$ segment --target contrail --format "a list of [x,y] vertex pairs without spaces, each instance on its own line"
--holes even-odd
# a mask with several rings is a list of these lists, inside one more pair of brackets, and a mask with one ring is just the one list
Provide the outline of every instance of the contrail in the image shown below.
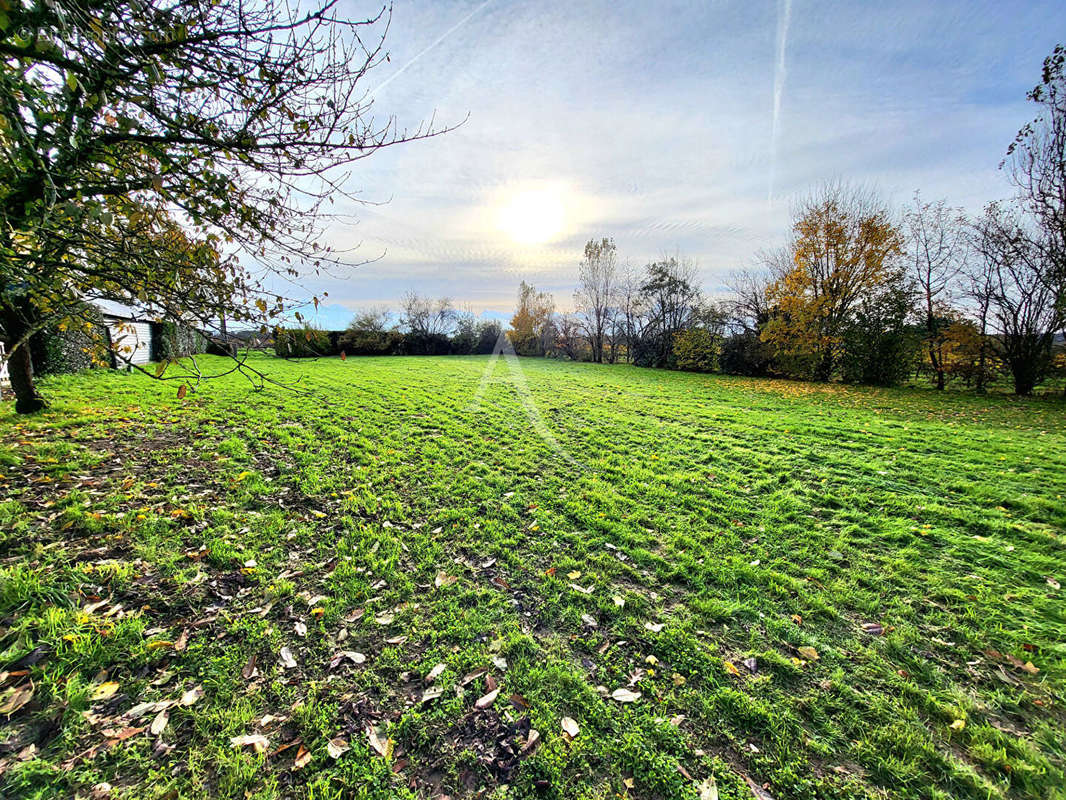
[[492,2],[492,0],[486,0],[478,6],[404,64],[395,72],[387,78],[380,84],[369,92],[370,98],[402,74],[429,51],[437,46],[445,39],[466,23],[484,8]]
[[772,122],[771,133],[771,158],[768,197],[768,204],[772,205],[776,172],[776,166],[779,132],[779,119],[782,99],[787,72],[786,61],[786,48],[791,16],[792,0],[780,0],[777,35],[777,57],[774,77]]

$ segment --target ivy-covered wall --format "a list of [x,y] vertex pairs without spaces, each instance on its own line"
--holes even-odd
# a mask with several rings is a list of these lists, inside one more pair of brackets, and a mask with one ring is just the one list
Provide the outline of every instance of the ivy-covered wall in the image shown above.
[[35,373],[42,375],[74,372],[96,366],[108,365],[109,361],[107,354],[107,334],[101,315],[95,307],[88,306],[80,311],[78,315],[89,319],[61,323],[44,328],[32,337],[30,347]]

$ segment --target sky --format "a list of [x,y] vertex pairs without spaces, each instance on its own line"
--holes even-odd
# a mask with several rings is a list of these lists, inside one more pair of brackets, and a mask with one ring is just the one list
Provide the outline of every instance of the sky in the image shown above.
[[[438,138],[385,149],[356,164],[345,186],[365,203],[342,202],[325,235],[332,244],[373,262],[333,277],[304,280],[304,293],[329,292],[316,321],[325,328],[343,327],[360,307],[397,304],[404,291],[451,297],[457,306],[490,316],[509,315],[521,280],[553,293],[559,310],[569,310],[585,241],[613,237],[620,261],[639,266],[668,254],[695,259],[707,294],[723,294],[728,273],[755,265],[757,251],[785,243],[793,201],[829,179],[871,186],[898,207],[917,191],[972,211],[1012,193],[998,165],[1018,128],[1034,115],[1024,93],[1038,82],[1043,59],[1066,34],[1066,18],[1059,3],[853,2],[646,2],[395,0],[386,42],[390,60],[365,76],[375,115],[412,129],[432,118],[440,125],[463,124]],[[343,0],[350,15],[366,16],[374,6]]]

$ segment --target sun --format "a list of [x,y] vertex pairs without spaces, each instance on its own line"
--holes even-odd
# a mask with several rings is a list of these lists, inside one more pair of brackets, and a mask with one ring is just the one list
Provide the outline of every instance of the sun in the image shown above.
[[547,243],[557,237],[563,228],[566,214],[563,199],[560,192],[547,188],[520,190],[505,201],[499,211],[498,226],[516,243],[524,245],[535,245]]

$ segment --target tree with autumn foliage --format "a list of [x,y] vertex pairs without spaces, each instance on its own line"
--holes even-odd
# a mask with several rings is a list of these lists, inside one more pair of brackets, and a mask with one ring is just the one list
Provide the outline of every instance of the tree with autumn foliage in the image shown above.
[[[382,46],[388,14],[348,19],[335,0],[240,3],[193,0],[56,0],[46,3],[17,0],[4,4],[0,18],[0,336],[6,343],[17,411],[30,413],[44,405],[35,388],[28,343],[35,332],[68,319],[88,300],[107,299],[131,305],[152,316],[169,316],[208,330],[221,320],[265,327],[288,304],[275,287],[280,283],[351,261],[319,243],[327,208],[345,191],[346,168],[384,147],[434,134],[432,130],[403,131],[389,116],[374,114],[366,75],[388,57]],[[175,369],[153,376],[186,384],[206,378],[200,371]],[[255,370],[243,361],[233,367],[254,379]]]
[[550,293],[538,292],[532,285],[522,281],[519,289],[517,310],[510,320],[510,328],[507,332],[507,336],[518,355],[536,356],[545,355],[554,337],[554,300]]
[[774,348],[776,358],[794,374],[820,381],[829,381],[841,364],[847,333],[862,300],[896,285],[902,278],[900,259],[903,251],[903,237],[888,208],[872,191],[839,183],[827,184],[801,202],[794,212],[793,235],[788,247],[792,261],[768,289],[767,298],[773,311],[760,336]]

